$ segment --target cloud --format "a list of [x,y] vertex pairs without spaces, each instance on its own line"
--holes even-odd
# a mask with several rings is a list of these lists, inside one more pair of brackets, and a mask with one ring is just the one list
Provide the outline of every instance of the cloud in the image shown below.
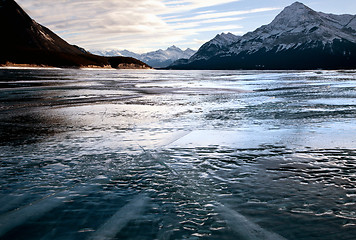
[[208,32],[212,31],[219,32],[227,32],[232,31],[234,30],[243,28],[242,26],[238,25],[222,25],[220,26],[216,26],[210,27],[200,28],[196,31],[201,32]]
[[277,10],[281,8],[256,8],[258,9],[254,9],[242,11],[231,11],[215,13],[205,13],[201,14],[191,17],[181,18],[177,18],[166,20],[166,22],[184,22],[192,20],[214,19],[218,19],[222,17],[226,17],[242,15],[248,14],[255,13],[270,11]]
[[[83,46],[87,48],[91,48],[90,44],[101,45],[95,41],[103,41],[103,39],[116,39],[116,45],[113,40],[111,47],[120,47],[121,43],[120,37],[126,35],[136,35],[144,37],[148,33],[156,32],[158,34],[167,31],[173,34],[174,29],[170,29],[169,25],[155,13],[164,13],[167,9],[163,2],[156,0],[94,0],[73,0],[69,1],[65,0],[50,1],[44,0],[18,0],[18,3],[23,6],[36,21],[50,28],[71,43]],[[139,42],[144,45],[144,38]]]
[[164,1],[169,9],[166,13],[170,13],[185,12],[197,9],[210,7],[220,5],[226,4],[234,2],[238,2],[241,0],[218,0],[220,1],[212,0],[175,0],[171,1]]
[[[275,8],[254,9],[246,11],[217,11],[215,6],[239,1],[233,0],[118,0],[59,0],[55,1],[41,0],[16,0],[20,5],[38,22],[48,27],[69,42],[88,49],[99,48],[115,48],[139,51],[143,48],[152,50],[158,46],[168,46],[180,42],[192,42],[194,48],[198,47],[193,39],[204,38],[200,33],[212,31],[226,31],[238,29],[242,27],[237,24],[242,18],[235,16],[246,14],[274,10]],[[182,14],[186,17],[176,17]]]

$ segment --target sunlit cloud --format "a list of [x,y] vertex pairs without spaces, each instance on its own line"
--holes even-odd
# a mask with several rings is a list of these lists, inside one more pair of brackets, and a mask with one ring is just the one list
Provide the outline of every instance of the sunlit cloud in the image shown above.
[[206,13],[197,15],[192,17],[180,18],[166,20],[166,22],[183,22],[193,20],[213,19],[217,19],[222,17],[226,17],[243,15],[247,14],[263,12],[277,10],[281,8],[256,8],[258,9],[254,9],[243,11],[233,11],[214,13]]
[[184,12],[189,11],[201,8],[211,7],[213,6],[226,4],[241,1],[239,0],[218,0],[220,1],[212,0],[183,0],[179,1],[175,0],[171,1],[167,0],[169,1],[163,1],[169,8],[169,10],[165,13],[169,13]]
[[225,8],[217,8],[227,4],[240,2],[233,0],[137,0],[59,0],[55,1],[41,0],[16,0],[37,22],[48,27],[69,42],[89,49],[99,48],[104,49],[128,49],[134,51],[141,52],[145,49],[154,50],[158,47],[166,47],[181,42],[187,44],[191,41],[191,47],[197,49],[203,41],[198,39],[207,39],[204,33],[216,31],[216,34],[226,31],[236,31],[244,27],[239,23],[246,15],[262,12],[275,10],[278,8],[262,8],[239,11],[230,11]]
[[211,23],[227,22],[236,22],[245,18],[241,17],[237,17],[235,18],[219,18],[206,20],[202,20],[196,21],[202,24]]

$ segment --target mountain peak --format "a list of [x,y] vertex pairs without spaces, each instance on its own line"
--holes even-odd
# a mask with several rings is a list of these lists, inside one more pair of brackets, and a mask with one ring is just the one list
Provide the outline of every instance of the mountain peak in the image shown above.
[[174,45],[173,45],[165,50],[160,49],[155,51],[148,52],[141,54],[134,53],[127,50],[120,51],[118,50],[105,50],[107,51],[94,50],[91,52],[103,56],[116,56],[120,55],[126,57],[133,57],[138,59],[148,64],[153,67],[159,68],[166,67],[175,61],[182,58],[187,59],[191,57],[196,51],[189,49],[189,48],[184,51],[180,48]]
[[224,33],[218,34],[214,37],[213,41],[215,41],[217,43],[222,42],[226,43],[229,42],[231,43],[237,40],[239,37],[229,32],[228,33]]
[[300,2],[297,1],[295,2],[289,6],[294,8],[296,8],[294,7],[301,8],[299,7],[308,8],[307,6]]
[[314,22],[314,23],[319,21],[320,17],[317,12],[316,12],[302,3],[298,2],[296,2],[291,5],[284,8],[282,12],[278,14],[271,24],[274,26],[286,27],[290,27],[294,28],[303,25],[307,23]]
[[282,10],[270,24],[264,25],[252,32],[247,33],[242,36],[236,36],[230,33],[222,33],[217,35],[211,40],[202,45],[198,52],[191,57],[187,62],[181,62],[174,66],[175,69],[296,69],[333,68],[355,68],[356,64],[356,59],[355,55],[356,49],[356,15],[351,15],[347,14],[341,15],[328,14],[317,12],[300,2],[295,2]]
[[233,38],[236,37],[235,35],[230,32],[226,33],[222,32],[221,34],[218,34],[214,37],[218,39],[220,38],[221,39]]
[[169,47],[168,46],[167,50],[182,50],[180,48],[175,46],[176,45],[173,45]]
[[310,8],[302,3],[300,2],[294,2],[294,3],[284,8],[284,9],[277,17],[280,15],[281,15],[285,16],[286,14],[289,18],[290,17],[298,15],[309,14],[315,11]]

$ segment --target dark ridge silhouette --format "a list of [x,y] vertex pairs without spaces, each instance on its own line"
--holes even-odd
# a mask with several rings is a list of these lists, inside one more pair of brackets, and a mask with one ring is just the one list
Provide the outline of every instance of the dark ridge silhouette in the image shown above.
[[1,31],[0,46],[0,65],[13,64],[24,64],[44,66],[65,67],[106,67],[141,68],[149,68],[148,65],[136,59],[124,57],[109,58],[91,54],[78,46],[72,45],[68,43],[50,30],[31,19],[29,15],[13,0],[0,0],[0,27]]
[[238,69],[245,70],[262,70],[266,69],[271,70],[302,70],[325,69],[333,70],[334,69],[356,69],[356,54],[347,56],[343,53],[346,51],[356,53],[356,44],[346,41],[334,40],[332,44],[325,46],[321,43],[314,43],[319,46],[309,49],[302,45],[295,49],[277,52],[275,48],[269,51],[262,49],[252,54],[245,52],[241,52],[240,54],[227,57],[226,56],[222,57],[218,55],[213,57],[208,60],[200,60],[189,63],[187,61],[179,62],[177,65],[169,67],[170,69],[185,70],[234,70]]

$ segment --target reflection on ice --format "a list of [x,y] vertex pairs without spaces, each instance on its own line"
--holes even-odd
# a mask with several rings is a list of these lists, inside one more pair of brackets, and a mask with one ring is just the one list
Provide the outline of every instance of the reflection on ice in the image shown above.
[[[340,124],[326,125],[325,127],[321,127],[306,129],[301,128],[299,129],[267,129],[258,127],[254,127],[247,129],[223,130],[196,130],[178,139],[167,146],[168,147],[192,147],[215,146],[221,146],[233,148],[257,148],[264,145],[284,145],[290,148],[344,148],[353,148],[356,144],[355,132],[356,128],[356,121],[348,124]],[[345,129],[351,130],[346,132]]]
[[356,177],[355,162],[356,106],[355,71],[182,71],[126,70],[120,71],[60,69],[35,70],[0,69],[0,239],[220,239],[318,239],[322,240],[353,239],[356,233]]
[[349,106],[356,106],[356,99],[352,98],[328,98],[324,99],[318,99],[310,100],[310,102],[314,104],[329,105]]
[[22,207],[13,210],[0,216],[0,237],[1,237],[14,228],[19,226],[31,220],[34,220],[49,212],[53,209],[58,207],[66,201],[68,201],[75,196],[72,192],[78,193],[88,191],[88,187],[82,186],[73,189],[69,189],[61,192],[48,195],[41,199]]
[[97,230],[95,232],[89,239],[92,240],[98,240],[113,239],[117,234],[119,232],[131,221],[137,218],[141,215],[148,200],[148,196],[140,195],[136,197],[129,203],[120,209],[106,222]]
[[227,206],[217,206],[218,210],[236,234],[239,239],[250,240],[258,239],[265,240],[282,240],[286,238],[282,237],[275,233],[269,232],[252,222],[247,219],[247,218],[235,211],[226,207]]

